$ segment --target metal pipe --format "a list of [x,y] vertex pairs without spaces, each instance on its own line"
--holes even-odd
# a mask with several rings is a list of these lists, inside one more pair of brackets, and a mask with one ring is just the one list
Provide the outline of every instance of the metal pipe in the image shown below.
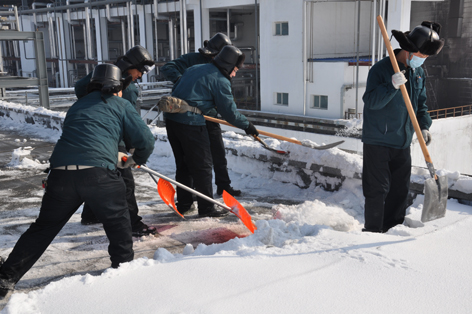
[[377,5],[377,0],[373,0],[372,3],[372,7],[373,5],[372,11],[373,11],[371,24],[372,26],[372,52],[371,65],[372,67],[375,63],[376,62],[375,57],[376,53],[375,49],[376,45],[376,39],[375,35],[376,29],[376,18],[375,18],[377,15],[377,8],[376,3]]
[[184,45],[183,54],[187,54],[188,52],[188,37],[187,18],[187,5],[186,0],[181,0],[181,1],[183,4],[183,10],[182,14],[183,16],[183,20],[184,26],[183,24],[184,36]]
[[230,9],[227,9],[227,20],[226,18],[227,26],[227,36],[230,37]]
[[174,22],[172,18],[170,18],[168,23],[169,35],[169,56],[170,60],[176,59],[175,58],[174,53]]
[[110,5],[108,4],[106,4],[106,14],[107,20],[111,23],[116,23],[121,22],[121,19],[119,18],[112,18],[111,16],[110,9]]
[[234,26],[234,36],[231,38],[229,38],[233,41],[235,41],[239,39],[241,38],[238,38],[238,33],[239,27],[244,25],[244,23],[240,22],[239,23],[235,23]]
[[[87,38],[87,47],[85,47],[87,50],[87,55],[88,55],[87,59],[92,60],[92,45],[91,34],[90,11],[89,7],[85,7],[85,22]],[[87,3],[91,0],[84,0],[85,3]]]
[[126,36],[125,27],[124,23],[125,24],[123,19],[121,19],[122,38],[123,52],[123,56],[127,50],[126,47]]
[[[87,60],[88,60],[88,55],[87,50],[85,46],[86,46],[86,27],[84,22],[83,26],[83,30],[84,46],[84,59]],[[86,72],[89,73],[89,64],[87,63],[85,64]]]
[[306,23],[308,11],[308,4],[309,3],[305,2],[303,3],[304,7],[302,11],[304,13],[302,17],[302,23],[303,27],[302,32],[302,55],[303,61],[302,59],[303,69],[303,78],[302,76],[303,82],[303,114],[305,117],[306,113],[306,109],[307,101],[306,103],[307,93],[307,69],[308,65],[307,58],[307,27]]
[[19,31],[21,31],[20,27],[18,14],[17,7],[18,6],[13,6],[15,19],[16,23],[16,29]]
[[127,23],[128,27],[127,28],[128,40],[128,44],[129,48],[133,47],[133,44],[131,38],[131,21],[130,23],[131,7],[129,1],[127,4],[126,2],[127,16],[126,14],[127,19]]
[[[47,6],[49,5],[46,3],[37,2],[33,2],[32,6],[33,10],[29,10],[33,12],[30,13],[33,13],[33,22],[36,28],[37,28],[37,23],[36,12],[40,9],[36,9],[37,4],[38,5],[42,5]],[[49,6],[45,12],[49,12],[50,10]],[[20,11],[24,14],[26,12],[24,11]]]
[[261,107],[259,103],[259,57],[258,59],[259,53],[259,42],[258,38],[259,34],[259,30],[258,11],[257,0],[255,0],[255,43],[256,51],[255,55],[256,73],[255,91],[256,95],[256,109],[261,111]]
[[132,6],[130,2],[129,4],[130,12],[129,16],[130,18],[130,24],[129,26],[131,34],[131,39],[130,48],[134,47],[135,46],[134,29],[134,18],[132,10]]
[[358,0],[358,13],[357,17],[358,21],[357,30],[357,44],[356,73],[356,95],[355,104],[356,116],[357,118],[358,110],[358,95],[359,75],[359,68],[360,40],[360,26],[361,6],[361,0]]
[[[158,61],[159,59],[159,45],[158,40],[159,42],[158,35],[158,21],[157,23],[158,17],[158,4],[157,0],[154,0],[153,3],[154,24],[155,36],[154,40],[155,42],[155,60]],[[158,70],[156,66],[156,73],[158,73]]]
[[[68,6],[56,6],[52,8],[47,8],[37,9],[36,10],[34,6],[33,9],[27,10],[21,10],[20,13],[23,14],[27,14],[44,13],[50,11],[55,11],[53,10],[60,11],[67,10],[68,8],[71,9],[82,8],[94,6],[100,6],[108,4],[113,4],[126,3],[130,0],[107,0],[105,1],[97,1],[92,3],[90,2],[84,1],[84,3],[70,5]],[[35,1],[33,4],[36,3]],[[37,3],[40,4],[42,3]]]

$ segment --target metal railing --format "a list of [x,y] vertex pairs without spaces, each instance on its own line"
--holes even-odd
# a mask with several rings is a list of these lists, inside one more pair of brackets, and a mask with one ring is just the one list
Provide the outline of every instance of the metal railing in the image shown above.
[[439,119],[444,118],[461,116],[466,115],[470,115],[472,112],[472,104],[470,105],[461,106],[457,107],[440,109],[428,111],[432,119]]

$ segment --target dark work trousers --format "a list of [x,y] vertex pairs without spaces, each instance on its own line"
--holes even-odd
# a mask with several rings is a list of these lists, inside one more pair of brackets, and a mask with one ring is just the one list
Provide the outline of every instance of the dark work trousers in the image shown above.
[[396,149],[382,146],[363,144],[363,170],[362,179],[363,191],[365,198],[365,227],[366,231],[379,232],[384,232],[398,224],[402,224],[406,213],[407,201],[408,196],[411,172],[411,161],[410,148],[402,149]]
[[[176,181],[189,187],[193,187],[199,192],[211,198],[213,194],[212,185],[212,161],[209,137],[206,126],[195,126],[183,124],[166,119],[166,128],[169,141],[172,148],[176,164]],[[192,193],[178,187],[177,188],[178,209],[185,209],[190,207],[193,202]],[[213,203],[197,197],[199,215],[213,210]]]
[[125,195],[125,186],[122,179],[117,171],[97,167],[81,170],[51,170],[49,176],[45,194],[44,194],[38,218],[19,239],[14,248],[0,270],[0,278],[16,283],[35,263],[41,256],[56,236],[83,202],[87,202],[93,212],[103,225],[104,229],[109,240],[108,252],[113,266],[117,267],[119,263],[131,261],[134,256],[131,229]]
[[210,143],[211,152],[213,164],[213,168],[215,175],[215,184],[219,187],[224,189],[230,186],[231,182],[228,172],[227,166],[226,153],[222,136],[220,124],[214,122],[206,121],[206,125],[208,132]]
[[[140,227],[142,218],[138,215],[138,211],[139,211],[135,195],[135,183],[133,175],[131,168],[127,168],[123,169],[118,168],[117,170],[120,172],[126,186],[126,197],[130,218],[131,223],[133,230]],[[83,220],[93,221],[97,219],[90,207],[87,203],[85,203],[83,209],[81,216]],[[126,148],[120,146],[119,149],[120,152],[126,153]]]

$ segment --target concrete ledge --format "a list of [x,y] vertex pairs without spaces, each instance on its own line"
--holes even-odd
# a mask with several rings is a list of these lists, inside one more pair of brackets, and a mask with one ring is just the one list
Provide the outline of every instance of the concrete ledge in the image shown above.
[[65,118],[65,113],[61,112],[55,112],[52,114],[48,114],[46,109],[41,107],[23,106],[15,105],[0,101],[0,117],[9,118],[14,121],[17,121],[21,123],[26,123],[34,125],[37,124],[45,127],[51,129],[62,131],[64,118]]
[[[282,173],[286,175],[277,177],[280,181],[294,184],[303,189],[306,189],[313,185],[319,186],[328,191],[338,191],[345,179],[354,179],[361,180],[362,174],[357,172],[349,176],[343,175],[341,169],[331,167],[312,163],[308,166],[307,162],[292,159],[282,158],[272,153],[252,155],[245,154],[233,148],[227,148],[226,149],[228,155],[247,158],[268,168],[272,173]],[[40,107],[20,106],[12,104],[11,106],[7,103],[0,101],[0,117],[4,117],[24,123],[37,124],[51,129],[62,130],[65,113],[61,112],[55,112],[48,114],[50,112]],[[472,202],[472,193],[465,193],[453,189],[449,189],[449,197],[468,202]],[[424,185],[415,182],[411,182],[409,191],[413,194],[423,194]],[[167,141],[167,138],[158,140]]]

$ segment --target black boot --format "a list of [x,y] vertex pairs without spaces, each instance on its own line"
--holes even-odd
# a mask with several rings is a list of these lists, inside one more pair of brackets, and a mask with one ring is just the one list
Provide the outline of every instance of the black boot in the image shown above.
[[217,191],[217,195],[221,196],[223,193],[223,191],[225,191],[231,195],[234,196],[239,196],[241,195],[241,191],[239,190],[237,190],[230,186],[224,187],[219,187],[218,185]]
[[216,217],[214,218],[224,217],[228,215],[229,213],[230,212],[224,209],[220,210],[218,210],[213,207],[212,207],[207,210],[201,212],[200,211],[198,215],[200,218],[207,217]]
[[195,205],[193,203],[189,206],[179,206],[179,204],[177,201],[176,207],[179,213],[183,215],[188,214],[196,209]]
[[157,229],[155,227],[149,226],[145,224],[140,221],[138,224],[132,227],[132,236],[136,237],[140,237],[157,233]]

